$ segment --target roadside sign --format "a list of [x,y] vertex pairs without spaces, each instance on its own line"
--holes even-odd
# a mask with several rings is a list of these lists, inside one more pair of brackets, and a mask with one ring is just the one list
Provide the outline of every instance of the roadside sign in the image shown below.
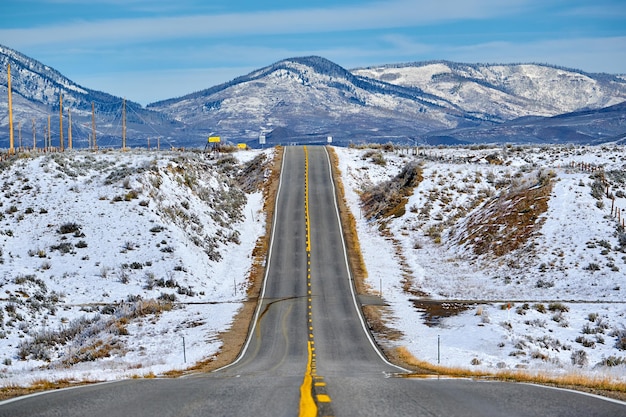
[[219,143],[221,140],[222,139],[218,136],[212,136],[208,138],[208,142],[211,143]]
[[246,150],[247,148],[247,144],[245,143],[241,143],[237,144],[238,149],[241,149]]
[[266,136],[263,134],[262,133],[259,137],[259,144],[262,145],[266,144]]
[[332,143],[332,136],[328,136],[327,139],[327,143],[330,143],[328,144]]

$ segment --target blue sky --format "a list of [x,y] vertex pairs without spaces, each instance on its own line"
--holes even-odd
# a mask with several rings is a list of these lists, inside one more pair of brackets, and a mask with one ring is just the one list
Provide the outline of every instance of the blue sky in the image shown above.
[[0,44],[13,48],[54,68],[80,85],[114,94],[144,104],[208,88],[285,58],[310,55],[320,55],[346,68],[439,59],[462,62],[501,63],[537,62],[569,67],[591,72],[626,73],[626,2],[622,0],[347,0],[317,0],[300,3],[289,0],[254,1],[230,0],[2,0],[0,7]]

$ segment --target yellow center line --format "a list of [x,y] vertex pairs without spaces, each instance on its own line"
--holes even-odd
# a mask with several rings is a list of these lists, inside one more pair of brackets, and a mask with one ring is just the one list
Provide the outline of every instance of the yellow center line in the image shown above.
[[300,389],[300,406],[299,417],[312,417],[317,415],[318,410],[317,403],[330,403],[332,399],[326,394],[317,394],[314,398],[313,393],[313,378],[316,378],[315,387],[322,388],[326,386],[322,377],[317,375],[316,370],[316,360],[314,335],[312,321],[311,272],[311,233],[309,209],[309,173],[308,150],[304,145],[305,163],[305,199],[304,203],[305,211],[306,243],[307,265],[307,279],[308,295],[307,299],[308,321],[308,336],[307,347],[308,355],[307,366],[303,382]]

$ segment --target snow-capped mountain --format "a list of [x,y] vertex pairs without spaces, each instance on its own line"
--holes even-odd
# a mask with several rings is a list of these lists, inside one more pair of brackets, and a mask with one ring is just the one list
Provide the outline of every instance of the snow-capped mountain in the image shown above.
[[[91,124],[92,102],[96,113],[96,137],[104,147],[112,145],[112,141],[119,142],[123,102],[123,98],[113,96],[109,94],[80,86],[53,69],[10,48],[0,45],[0,89],[2,96],[0,100],[0,109],[3,109],[0,123],[4,126],[8,125],[7,108],[8,64],[11,66],[15,135],[17,140],[17,125],[20,121],[25,138],[25,146],[32,146],[32,124],[34,119],[38,146],[43,146],[48,116],[52,117],[51,128],[53,146],[58,146],[60,95],[62,95],[63,114],[69,119],[68,110],[72,113],[72,128],[75,145],[82,147],[88,146]],[[149,126],[171,129],[171,123],[164,121],[162,115],[143,108],[140,104],[129,101],[125,102],[129,144],[142,144],[147,130],[154,137],[156,133],[145,128]],[[8,138],[8,129],[2,129],[0,140]],[[166,137],[170,135],[168,131],[161,134]],[[68,120],[64,120],[65,129],[68,125]]]
[[[254,147],[260,135],[266,135],[268,145],[283,143],[321,143],[331,136],[335,144],[381,142],[445,144],[492,142],[502,143],[555,142],[598,143],[624,137],[624,107],[614,106],[626,101],[626,78],[614,75],[592,74],[545,65],[529,64],[507,65],[460,64],[443,61],[356,69],[349,71],[321,57],[303,57],[283,60],[223,84],[181,97],[153,103],[143,109],[138,103],[126,102],[127,146],[147,146],[147,138],[162,138],[166,146],[203,147],[208,136],[217,135],[233,143],[245,142]],[[0,64],[4,70],[11,62],[15,126],[20,122],[21,136],[30,135],[32,118],[41,147],[49,115],[53,120],[51,127],[54,145],[58,139],[59,94],[63,95],[64,114],[71,108],[75,146],[86,147],[91,133],[91,104],[95,105],[98,142],[100,146],[121,147],[122,99],[77,85],[53,69],[6,47],[0,46]],[[0,75],[0,146],[7,147],[7,73],[3,70]],[[572,126],[570,117],[552,118],[570,113],[579,120]],[[585,111],[583,119],[575,115]]]
[[588,109],[597,109],[617,104],[626,100],[626,81],[618,76],[605,74],[588,74],[581,71],[540,64],[515,64],[511,65],[465,64],[442,61],[393,65],[356,69],[352,71],[355,75],[368,77],[407,87],[416,88],[451,103],[469,113],[480,117],[503,121],[526,116],[541,116],[548,117]]
[[245,139],[256,138],[263,132],[272,133],[275,129],[291,131],[291,137],[312,140],[326,140],[327,135],[346,140],[368,137],[386,140],[422,134],[435,129],[442,129],[460,126],[476,126],[482,121],[464,113],[445,100],[426,93],[416,88],[399,86],[374,79],[354,75],[343,68],[321,57],[304,57],[284,60],[224,84],[179,98],[150,104],[149,108],[163,112],[169,117],[186,122],[194,128],[204,128]]

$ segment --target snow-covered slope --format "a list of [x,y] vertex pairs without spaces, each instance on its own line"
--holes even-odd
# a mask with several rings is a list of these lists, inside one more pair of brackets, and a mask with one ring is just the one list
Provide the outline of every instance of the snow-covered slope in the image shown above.
[[[242,152],[209,161],[203,153],[139,152],[70,153],[26,156],[1,167],[0,176],[2,187],[0,225],[0,353],[0,382],[27,384],[40,377],[99,380],[124,376],[141,375],[183,368],[215,353],[220,348],[216,333],[229,327],[235,313],[246,298],[252,250],[266,227],[261,191],[245,194],[235,181],[236,174],[246,162],[253,161],[261,168],[256,170],[263,181],[263,167],[273,152]],[[186,365],[183,361],[182,338],[186,339]]]
[[469,113],[502,120],[508,120],[525,116],[552,116],[584,109],[595,109],[610,106],[626,100],[626,84],[622,78],[605,74],[588,74],[575,70],[537,64],[513,64],[509,65],[485,64],[466,64],[443,61],[365,68],[352,70],[354,74],[373,78],[408,87],[414,87],[458,106]]
[[478,124],[442,100],[413,88],[407,88],[353,75],[336,64],[319,57],[305,57],[284,60],[219,86],[183,97],[151,104],[149,108],[160,111],[177,120],[183,120],[194,126],[211,126],[214,132],[226,132],[231,136],[247,138],[257,138],[261,132],[271,132],[278,127],[292,129],[296,138],[306,137],[324,139],[328,133],[339,138],[358,138],[360,134],[391,138],[398,135],[455,127],[461,124]]
[[[439,337],[441,365],[491,369],[523,369],[554,374],[572,372],[626,379],[626,237],[611,212],[612,200],[596,185],[601,166],[616,208],[626,210],[625,147],[523,147],[498,148],[429,148],[417,156],[402,150],[336,148],[347,198],[355,217],[372,292],[381,294],[387,306],[387,325],[403,334],[397,341],[381,343],[407,347],[417,358],[436,364]],[[182,369],[219,351],[218,332],[226,330],[245,296],[255,240],[264,232],[265,222],[261,192],[244,193],[232,182],[243,166],[256,166],[261,181],[271,150],[240,153],[213,161],[197,153],[142,152],[66,153],[21,158],[1,166],[0,277],[0,385],[24,385],[43,379],[96,380],[113,379]],[[408,163],[418,163],[421,178],[406,205],[394,218],[368,219],[358,196],[395,177]],[[499,228],[501,221],[510,225],[485,242],[486,231],[469,240],[462,237],[480,228]],[[510,242],[497,242],[498,236],[516,237],[521,243],[509,252],[497,250]],[[531,233],[508,233],[525,217]],[[515,206],[526,199],[530,204]]]
[[[0,110],[2,114],[0,121],[4,128],[0,131],[0,139],[8,138],[8,97],[7,92],[9,63],[11,68],[15,133],[16,142],[18,135],[18,124],[21,123],[24,146],[32,146],[33,141],[32,124],[34,120],[37,146],[44,147],[44,133],[47,129],[47,119],[51,116],[51,129],[54,139],[53,146],[58,146],[60,96],[62,96],[64,123],[64,131],[69,125],[69,112],[71,111],[74,146],[84,148],[89,146],[91,127],[92,103],[96,113],[96,128],[100,146],[111,147],[115,142],[115,147],[121,147],[121,125],[123,98],[80,86],[50,67],[5,46],[0,45]],[[146,136],[168,138],[177,124],[164,119],[163,115],[152,112],[131,101],[125,101],[128,139],[128,145],[145,145]],[[64,132],[66,142],[68,131]]]
[[[437,338],[441,338],[441,365],[470,368],[505,369],[521,368],[548,373],[579,372],[626,378],[626,234],[611,208],[613,204],[624,213],[626,203],[625,148],[620,147],[487,148],[427,149],[418,157],[406,153],[337,148],[346,194],[353,213],[360,213],[357,225],[371,289],[381,292],[389,305],[388,321],[404,335],[390,345],[407,347],[418,359],[437,363]],[[422,179],[406,202],[406,209],[398,217],[368,219],[359,197],[381,184],[393,179],[408,163],[415,161],[420,164]],[[603,177],[615,202],[606,197],[606,185],[598,185]]]

